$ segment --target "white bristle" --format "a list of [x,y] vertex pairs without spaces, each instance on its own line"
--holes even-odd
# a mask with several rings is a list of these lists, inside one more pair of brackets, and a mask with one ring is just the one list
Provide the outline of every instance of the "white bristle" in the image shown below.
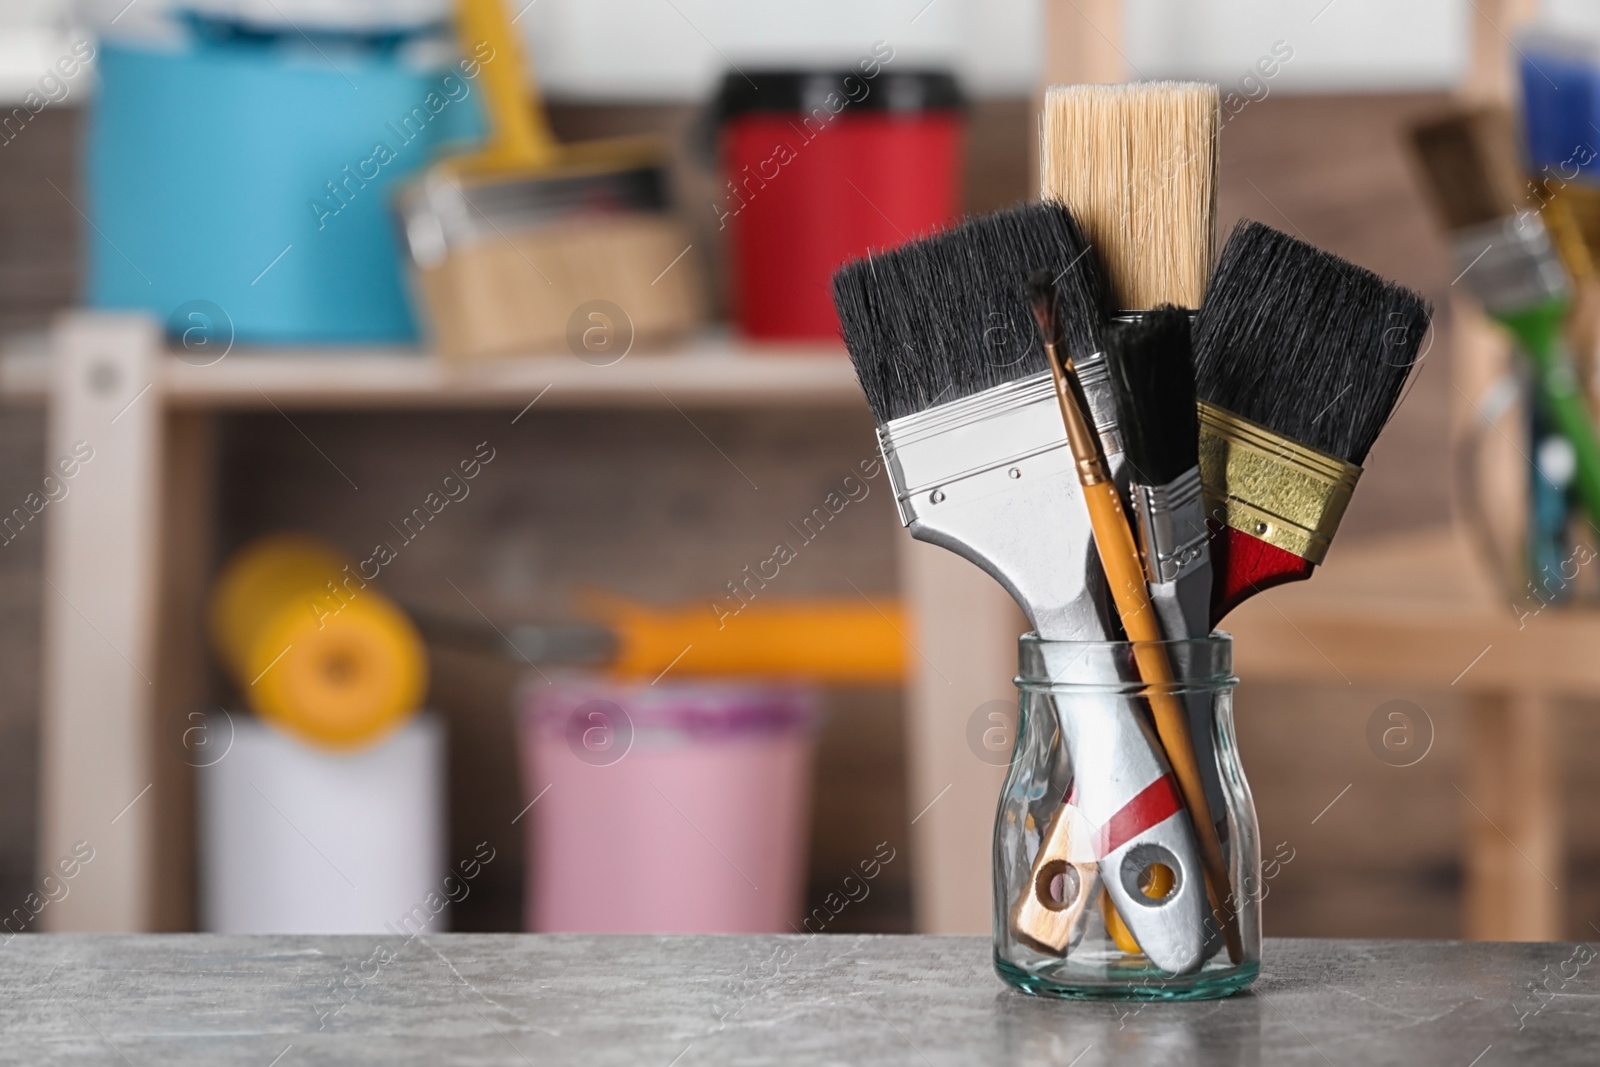
[[1114,306],[1127,310],[1145,310],[1165,303],[1197,309],[1203,296],[1215,248],[1219,95],[1216,85],[1190,82],[1156,82],[1131,84],[1053,86],[1047,91],[1042,122],[1041,185],[1043,197],[1067,205],[1099,253],[1107,273]]

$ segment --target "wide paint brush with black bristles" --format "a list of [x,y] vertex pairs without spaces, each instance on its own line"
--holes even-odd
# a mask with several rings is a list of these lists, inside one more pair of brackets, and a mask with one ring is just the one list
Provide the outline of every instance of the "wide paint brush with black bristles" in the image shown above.
[[1042,635],[1064,640],[1100,638],[1105,632],[1097,595],[1103,584],[1086,545],[1087,525],[1075,529],[1068,517],[1082,508],[1054,402],[1048,367],[1024,299],[1024,279],[1041,264],[1060,277],[1066,345],[1099,372],[1089,372],[1090,402],[1106,433],[1116,433],[1112,402],[1100,353],[1103,301],[1097,263],[1069,212],[1056,205],[1034,204],[970,220],[950,230],[846,265],[834,278],[834,293],[848,351],[874,417],[902,521],[916,538],[951,549],[979,565],[1007,588]]
[[1430,307],[1421,296],[1343,259],[1258,222],[1246,221],[1237,226],[1226,244],[1193,327],[1200,420],[1200,462],[1209,515],[1220,533],[1212,542],[1212,625],[1255,592],[1307,577],[1326,554],[1359,477],[1362,463],[1398,402],[1430,323]]
[[[994,576],[1023,608],[1047,651],[1077,654],[1116,635],[1105,605],[1106,584],[1095,550],[1075,453],[1064,437],[1052,373],[1025,297],[1025,280],[1038,269],[1054,282],[1053,346],[1073,364],[1110,484],[1118,484],[1122,455],[1099,333],[1105,310],[1098,261],[1066,207],[1037,203],[969,221],[949,231],[848,265],[834,277],[835,298],[850,355],[879,426],[878,436],[902,521],[916,538],[956,551]],[[1048,956],[1064,956],[1077,941],[1103,885],[1152,963],[1171,973],[1190,973],[1205,960],[1205,876],[1195,836],[1159,740],[1134,704],[1114,700],[1104,716],[1057,716],[1063,744],[1073,756],[1075,803],[1039,810],[1039,856],[1073,864],[1080,875],[1058,897],[1048,870],[1028,881],[1037,890],[1007,904],[1011,936]],[[1169,856],[1178,884],[1157,902],[1120,875],[1121,864],[1160,854]],[[1123,682],[1108,659],[1107,682]],[[1114,829],[1083,838],[1083,827]],[[1141,805],[1151,795],[1172,803]]]

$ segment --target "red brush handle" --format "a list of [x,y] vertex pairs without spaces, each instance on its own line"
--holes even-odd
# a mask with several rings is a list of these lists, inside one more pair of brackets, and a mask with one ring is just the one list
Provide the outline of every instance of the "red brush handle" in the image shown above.
[[1234,608],[1261,590],[1294,581],[1308,579],[1315,565],[1305,559],[1231,527],[1225,527],[1219,532],[1213,527],[1211,557],[1214,579],[1212,594],[1211,621],[1213,628]]

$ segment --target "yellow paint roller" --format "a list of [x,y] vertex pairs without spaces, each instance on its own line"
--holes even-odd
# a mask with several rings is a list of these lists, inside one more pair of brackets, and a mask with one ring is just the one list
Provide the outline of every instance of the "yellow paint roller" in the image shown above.
[[353,562],[323,542],[295,533],[264,536],[237,552],[227,563],[214,586],[210,608],[211,639],[220,657],[256,713],[307,740],[324,746],[346,748],[371,743],[416,712],[427,686],[427,667],[423,643],[407,616],[360,574]]

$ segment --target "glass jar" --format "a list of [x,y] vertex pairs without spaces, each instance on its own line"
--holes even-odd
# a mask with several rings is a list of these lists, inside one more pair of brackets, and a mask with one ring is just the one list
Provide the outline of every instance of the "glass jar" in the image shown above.
[[[1004,980],[1029,994],[1075,998],[1200,999],[1225,996],[1249,985],[1259,972],[1261,895],[1258,823],[1238,757],[1232,718],[1231,636],[1218,632],[1209,638],[1148,644],[1045,641],[1030,633],[1019,642],[1020,715],[1015,748],[997,814],[994,847],[996,969]],[[1159,653],[1170,665],[1172,682],[1146,686],[1137,665]],[[1208,820],[1215,832],[1209,843],[1203,831]],[[1210,816],[1196,819],[1197,804]]]

